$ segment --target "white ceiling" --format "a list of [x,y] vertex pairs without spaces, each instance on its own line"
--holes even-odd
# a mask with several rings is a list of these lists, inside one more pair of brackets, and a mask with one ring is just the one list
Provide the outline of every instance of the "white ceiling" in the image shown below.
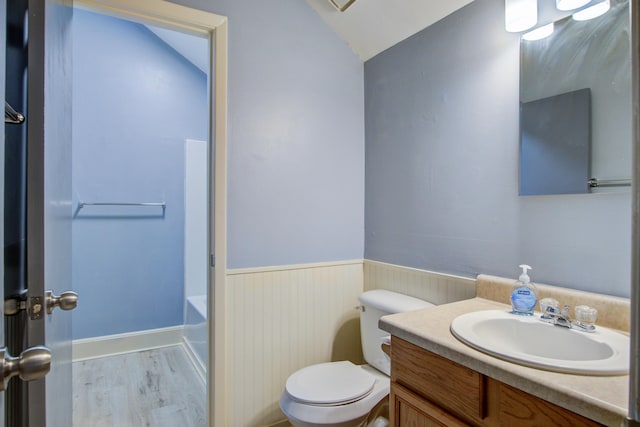
[[462,7],[473,0],[358,0],[349,7],[346,11],[341,13],[332,6],[329,0],[305,0],[338,35],[345,40],[355,53],[364,61],[369,59],[381,52],[427,27]]
[[[352,49],[358,57],[365,61],[436,22],[467,4],[473,0],[358,0],[344,12],[340,12],[333,7],[329,0],[305,0],[320,16]],[[206,39],[156,27],[146,26],[154,33],[204,72],[207,73],[208,44]]]

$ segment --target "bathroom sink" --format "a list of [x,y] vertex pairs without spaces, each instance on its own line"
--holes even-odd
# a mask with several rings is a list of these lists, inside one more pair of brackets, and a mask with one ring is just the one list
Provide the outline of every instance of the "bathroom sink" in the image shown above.
[[553,325],[539,320],[539,316],[522,316],[499,310],[473,312],[458,316],[452,321],[450,329],[454,336],[467,345],[496,357],[527,366],[552,371],[588,375],[620,375],[627,374],[629,369],[629,338],[623,334],[598,326],[595,332],[589,333]]

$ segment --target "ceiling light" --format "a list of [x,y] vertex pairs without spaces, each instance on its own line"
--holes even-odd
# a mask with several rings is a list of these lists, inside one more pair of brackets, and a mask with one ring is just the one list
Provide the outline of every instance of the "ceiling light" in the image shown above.
[[341,12],[345,12],[356,0],[337,0],[339,1],[333,0],[329,0],[332,5],[339,11]]
[[549,24],[545,25],[522,35],[522,39],[529,41],[541,40],[549,36],[553,33],[554,29],[554,22]]
[[577,21],[584,21],[592,19],[600,16],[607,12],[610,8],[610,0],[606,0],[602,2],[589,7],[573,14],[573,19]]
[[564,11],[573,10],[583,6],[590,2],[592,0],[556,0],[556,6],[558,10]]
[[533,27],[537,22],[537,0],[505,0],[505,27],[507,32],[521,32]]

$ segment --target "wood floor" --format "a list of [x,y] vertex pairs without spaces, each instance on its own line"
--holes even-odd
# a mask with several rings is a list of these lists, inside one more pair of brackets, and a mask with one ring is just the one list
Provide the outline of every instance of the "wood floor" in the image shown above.
[[136,427],[140,426],[161,427],[198,427],[206,425],[206,391],[205,384],[191,363],[182,345],[83,361],[73,363],[73,427]]

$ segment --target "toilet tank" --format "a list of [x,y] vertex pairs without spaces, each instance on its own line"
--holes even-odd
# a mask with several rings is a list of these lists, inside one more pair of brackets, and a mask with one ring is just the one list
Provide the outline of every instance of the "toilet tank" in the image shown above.
[[431,303],[406,295],[386,290],[378,289],[365,292],[359,296],[361,307],[360,322],[362,347],[365,360],[371,366],[390,376],[390,358],[382,351],[381,346],[384,337],[389,337],[388,333],[378,328],[378,322],[381,316],[415,310],[433,306]]

